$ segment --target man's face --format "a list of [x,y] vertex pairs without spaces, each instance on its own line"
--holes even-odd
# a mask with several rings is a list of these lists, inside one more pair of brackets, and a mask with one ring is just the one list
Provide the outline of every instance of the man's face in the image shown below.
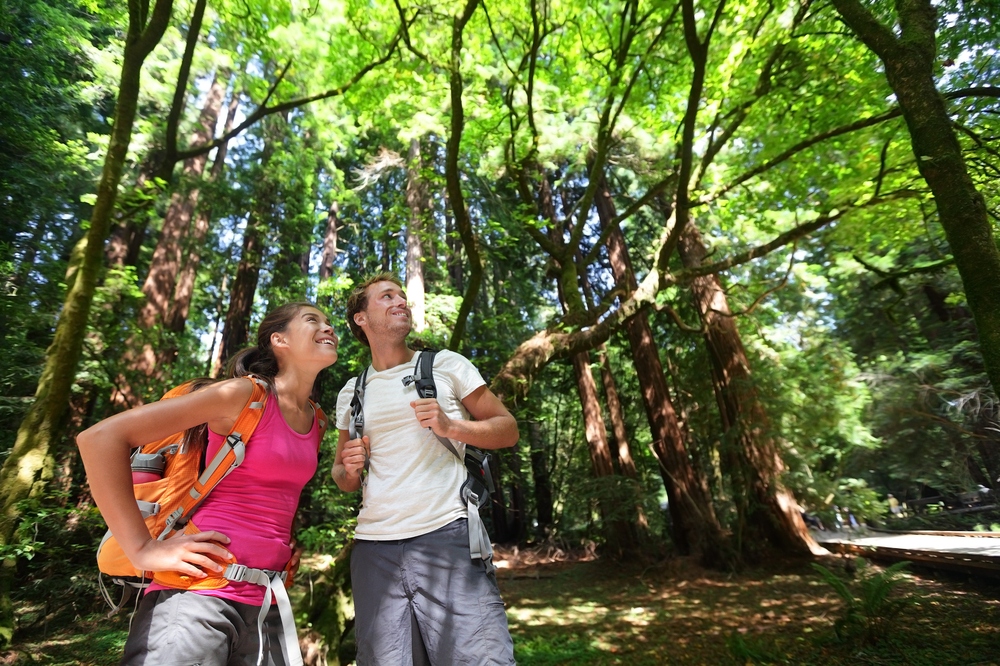
[[366,309],[355,315],[355,322],[365,331],[370,343],[373,339],[383,339],[387,337],[402,340],[409,334],[412,325],[411,312],[406,300],[405,292],[397,285],[388,281],[373,283],[368,288],[368,297]]

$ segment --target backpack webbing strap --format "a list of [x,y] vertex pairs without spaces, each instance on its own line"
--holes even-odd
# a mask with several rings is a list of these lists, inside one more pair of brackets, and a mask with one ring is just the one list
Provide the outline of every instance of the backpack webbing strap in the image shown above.
[[237,564],[230,564],[223,573],[223,577],[232,582],[241,582],[254,584],[265,587],[265,594],[257,622],[259,645],[257,666],[264,663],[264,654],[263,625],[273,600],[278,609],[281,621],[282,629],[278,636],[282,651],[285,656],[287,666],[303,666],[291,605],[284,583],[287,573],[251,568]]
[[[460,489],[460,495],[467,507],[467,516],[471,559],[481,559],[486,561],[488,572],[493,570],[492,559],[493,551],[488,532],[478,510],[493,491],[493,484],[484,453],[474,457],[476,462],[485,466],[486,479],[479,479],[480,472],[475,474],[468,467],[467,457],[471,454],[467,445],[465,456],[461,455],[453,442],[435,432],[434,434],[441,444],[454,454],[467,470],[467,480]],[[421,350],[416,361],[413,379],[420,398],[437,398],[436,385],[433,378],[433,363],[436,352],[431,350]],[[481,485],[478,493],[474,490],[470,481],[477,478]]]
[[252,382],[252,393],[218,452],[175,509],[166,520],[165,527],[157,539],[164,540],[175,531],[183,529],[193,513],[217,484],[243,462],[246,445],[262,417],[267,396],[267,384],[262,380],[253,376],[246,376]]
[[[359,439],[363,437],[364,429],[364,418],[363,407],[366,384],[366,377],[371,366],[368,366],[363,372],[360,377],[356,378],[351,406],[351,420],[349,424],[349,437],[352,439]],[[362,472],[362,488],[367,484],[367,475],[370,469],[370,455],[368,449],[364,449],[365,453],[364,466]]]
[[[437,391],[433,376],[433,363],[436,352],[431,350],[421,350],[418,355],[414,370],[413,380],[420,398],[437,398]],[[441,436],[434,432],[435,437],[462,462],[463,456],[458,452],[457,448],[450,439]]]

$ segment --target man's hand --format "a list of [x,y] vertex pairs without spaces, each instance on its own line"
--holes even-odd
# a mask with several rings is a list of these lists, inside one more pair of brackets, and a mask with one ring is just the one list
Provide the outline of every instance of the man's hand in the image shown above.
[[342,453],[342,462],[347,478],[352,479],[360,479],[361,474],[365,467],[365,463],[370,454],[370,445],[368,436],[363,436],[362,438],[349,440],[344,443]]
[[138,552],[128,558],[137,569],[145,571],[173,571],[199,579],[207,577],[207,572],[220,573],[225,567],[219,562],[232,561],[236,558],[223,546],[230,543],[230,539],[222,533],[215,531],[207,531],[191,535],[183,534],[163,541],[151,539],[141,545]]
[[436,434],[442,437],[451,438],[449,434],[450,433],[454,422],[442,409],[436,398],[422,398],[411,402],[410,405],[414,410],[415,416],[422,427],[431,429]]

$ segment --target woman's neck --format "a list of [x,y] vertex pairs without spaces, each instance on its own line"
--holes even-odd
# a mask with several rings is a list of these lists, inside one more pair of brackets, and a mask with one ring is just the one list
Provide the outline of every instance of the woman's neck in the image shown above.
[[280,370],[274,379],[274,388],[279,397],[284,401],[289,401],[301,409],[307,409],[317,374],[297,369],[292,368]]

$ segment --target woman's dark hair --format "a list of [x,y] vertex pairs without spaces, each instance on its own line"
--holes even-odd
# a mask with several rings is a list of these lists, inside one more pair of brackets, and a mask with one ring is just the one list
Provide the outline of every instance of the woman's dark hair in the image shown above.
[[283,305],[270,312],[259,325],[256,338],[257,344],[239,351],[228,360],[225,376],[228,378],[241,377],[251,374],[258,376],[265,380],[273,392],[274,379],[278,372],[278,364],[271,345],[271,335],[284,331],[302,308],[309,307],[320,309],[310,302],[296,302]]

